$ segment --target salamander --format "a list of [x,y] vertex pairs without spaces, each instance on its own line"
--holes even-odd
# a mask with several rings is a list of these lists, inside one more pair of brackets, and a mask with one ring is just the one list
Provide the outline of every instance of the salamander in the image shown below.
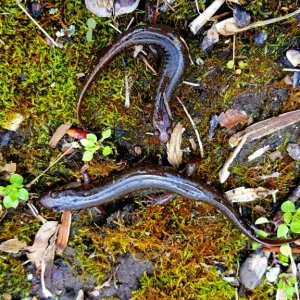
[[228,200],[209,187],[182,175],[178,175],[168,168],[145,165],[125,171],[112,179],[105,179],[100,186],[89,188],[70,189],[57,191],[51,191],[41,197],[41,204],[55,211],[76,210],[97,206],[113,202],[113,201],[124,197],[131,193],[146,189],[160,189],[169,191],[190,199],[203,202],[212,205],[218,209],[231,220],[234,225],[244,234],[252,240],[265,245],[280,245],[297,240],[298,238],[283,240],[261,239],[256,237],[253,232],[257,229],[251,223],[241,217],[234,207],[228,201]]
[[158,27],[159,26],[146,26],[142,27],[137,27],[132,30],[127,32],[120,37],[116,42],[109,46],[103,51],[99,61],[86,81],[80,93],[77,104],[77,118],[82,127],[84,128],[81,115],[82,102],[86,92],[98,73],[114,59],[118,55],[127,49],[139,45],[150,45],[157,46],[164,51],[164,62],[160,71],[155,96],[153,117],[152,121],[155,131],[159,136],[161,142],[166,143],[169,139],[171,124],[171,119],[168,112],[167,106],[169,101],[172,99],[174,92],[178,86],[184,72],[187,53],[186,47],[182,41],[171,29]]

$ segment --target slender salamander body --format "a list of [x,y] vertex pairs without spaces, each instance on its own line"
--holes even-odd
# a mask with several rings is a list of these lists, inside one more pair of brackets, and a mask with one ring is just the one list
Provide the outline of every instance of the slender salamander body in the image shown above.
[[259,243],[266,245],[279,245],[294,241],[297,239],[283,240],[259,239],[253,233],[255,227],[241,217],[232,205],[225,198],[218,194],[210,188],[190,179],[176,174],[167,168],[159,167],[152,167],[147,165],[133,169],[123,173],[109,181],[104,181],[103,185],[89,189],[72,189],[57,191],[50,191],[41,198],[41,204],[55,211],[73,210],[77,210],[113,202],[115,200],[123,197],[130,193],[146,189],[161,189],[173,192],[184,197],[209,204],[217,208],[232,221],[235,226],[244,234],[251,239]]
[[138,27],[124,34],[114,43],[105,49],[99,61],[85,83],[78,98],[77,107],[77,119],[83,128],[83,123],[81,117],[81,108],[84,95],[98,73],[112,60],[126,49],[138,45],[152,45],[157,46],[163,50],[164,54],[164,64],[160,71],[155,98],[155,106],[153,114],[153,124],[154,128],[158,134],[161,142],[166,143],[169,139],[169,133],[171,125],[171,120],[167,108],[168,103],[172,98],[174,92],[179,84],[185,68],[186,54],[187,50],[180,38],[169,29],[162,28],[155,26],[149,26],[145,27]]

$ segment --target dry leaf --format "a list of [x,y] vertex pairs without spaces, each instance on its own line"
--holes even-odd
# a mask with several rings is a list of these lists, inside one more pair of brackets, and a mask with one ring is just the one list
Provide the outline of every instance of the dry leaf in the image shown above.
[[71,128],[73,129],[69,129],[66,131],[66,135],[67,134],[71,137],[75,138],[76,139],[85,139],[87,134],[89,133],[88,131],[81,129],[75,128]]
[[261,156],[265,153],[270,149],[270,146],[268,145],[265,146],[259,149],[254,152],[249,156],[248,155],[248,160],[249,162]]
[[218,120],[219,124],[223,127],[227,127],[225,128],[230,129],[232,128],[238,124],[244,124],[248,122],[248,117],[245,111],[240,111],[236,109],[230,109],[225,112],[223,112],[218,116]]
[[8,163],[3,166],[0,166],[0,172],[2,172],[15,173],[16,171],[16,163],[11,163],[13,162],[9,163]]
[[38,270],[41,268],[42,262],[44,262],[46,266],[52,262],[54,258],[55,244],[56,237],[58,229],[58,221],[49,221],[45,223],[41,227],[37,232],[34,243],[32,246],[27,247],[28,252],[27,256],[30,261],[35,264],[35,265]]
[[248,127],[244,130],[235,134],[229,138],[229,143],[232,148],[233,147],[237,146],[242,138],[247,134],[247,141],[250,142],[263,137],[271,134],[284,128],[300,121],[300,110],[296,110],[294,111],[288,112],[275,117],[270,118],[266,120],[256,123]]
[[265,180],[271,178],[278,178],[280,177],[280,173],[279,172],[275,172],[271,174],[262,175],[258,177],[261,178],[263,180]]
[[0,246],[0,250],[5,252],[8,253],[17,253],[22,250],[24,250],[27,246],[26,242],[24,241],[20,241],[17,239],[11,239],[1,243]]
[[278,150],[276,150],[272,152],[268,155],[271,161],[275,161],[277,159],[281,159],[283,158],[282,153]]
[[244,202],[248,202],[263,198],[269,195],[275,196],[274,195],[279,191],[277,190],[270,190],[262,187],[252,188],[238,187],[238,188],[225,192],[225,195],[228,200],[232,202],[240,202],[238,203]]
[[295,67],[299,65],[300,63],[300,51],[294,50],[289,50],[286,52],[286,56],[289,62]]
[[233,18],[229,18],[215,24],[215,27],[218,33],[222,35],[227,36],[232,35],[241,31],[241,30],[236,24],[236,20],[232,17]]
[[51,138],[49,142],[49,146],[52,148],[55,148],[57,144],[66,133],[67,130],[71,128],[72,123],[68,121],[68,122],[59,126],[54,133]]
[[61,225],[59,228],[56,244],[57,249],[57,253],[60,255],[62,254],[64,250],[67,246],[69,238],[70,229],[71,223],[71,212],[69,211],[64,211],[61,216]]
[[178,168],[182,161],[182,157],[183,153],[181,149],[182,137],[182,135],[185,130],[185,129],[179,122],[175,127],[171,135],[169,143],[167,145],[167,158],[169,162],[174,168]]

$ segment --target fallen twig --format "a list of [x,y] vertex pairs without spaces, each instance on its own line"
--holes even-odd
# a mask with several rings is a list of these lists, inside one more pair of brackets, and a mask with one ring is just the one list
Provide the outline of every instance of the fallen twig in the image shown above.
[[61,48],[61,46],[52,39],[50,35],[40,26],[37,22],[26,10],[19,2],[19,1],[16,2],[17,4],[20,8],[30,19],[48,38],[52,43],[55,46],[59,48]]
[[225,2],[225,0],[215,0],[207,9],[189,24],[189,27],[191,31],[195,34],[208,22],[215,13]]
[[176,97],[178,101],[181,105],[183,107],[184,111],[186,114],[188,118],[189,119],[195,133],[198,141],[200,152],[201,157],[204,157],[204,154],[203,145],[201,141],[200,135],[192,118],[186,108],[182,101],[181,101],[179,97]]

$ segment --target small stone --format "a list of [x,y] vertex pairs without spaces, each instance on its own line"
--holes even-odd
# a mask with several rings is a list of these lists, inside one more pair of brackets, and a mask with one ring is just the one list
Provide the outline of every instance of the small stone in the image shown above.
[[298,161],[299,159],[300,161],[300,145],[295,143],[294,144],[290,143],[287,146],[286,150],[287,150],[289,156],[293,158],[293,159]]
[[240,28],[245,27],[249,25],[251,21],[251,17],[249,13],[241,7],[239,6],[237,6],[234,10],[234,11],[233,15],[236,23],[236,26]]
[[255,289],[257,287],[261,284],[263,275],[266,271],[267,266],[268,262],[267,257],[264,256],[263,252],[259,252],[261,253],[254,253],[250,255],[242,265],[239,272],[239,275],[241,283],[247,288],[251,290]]
[[278,265],[275,266],[269,269],[266,273],[266,280],[271,283],[275,283],[277,280],[281,270],[280,271],[280,266]]
[[263,45],[266,40],[267,40],[268,36],[269,35],[265,32],[260,32],[255,38],[254,40],[255,44],[259,45]]

